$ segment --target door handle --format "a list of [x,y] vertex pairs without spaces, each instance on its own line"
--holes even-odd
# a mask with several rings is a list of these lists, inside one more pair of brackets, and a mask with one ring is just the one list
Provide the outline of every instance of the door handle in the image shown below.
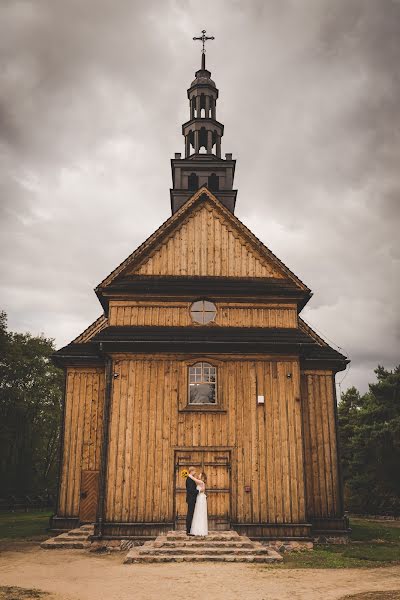
[[81,499],[85,499],[87,496],[88,495],[86,491],[84,491],[80,493],[80,497]]

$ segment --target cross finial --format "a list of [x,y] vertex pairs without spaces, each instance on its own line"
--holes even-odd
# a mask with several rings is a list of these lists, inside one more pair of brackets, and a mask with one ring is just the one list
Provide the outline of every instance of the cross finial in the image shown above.
[[193,37],[193,40],[197,40],[202,42],[202,69],[205,69],[205,51],[206,53],[205,46],[205,42],[208,40],[212,40],[216,39],[212,36],[206,36],[206,30],[202,30],[202,36],[198,37]]
[[208,40],[212,40],[216,39],[212,36],[206,36],[206,30],[202,30],[202,36],[198,37],[193,37],[193,40],[197,40],[202,41],[202,52],[204,55],[205,51],[205,42]]

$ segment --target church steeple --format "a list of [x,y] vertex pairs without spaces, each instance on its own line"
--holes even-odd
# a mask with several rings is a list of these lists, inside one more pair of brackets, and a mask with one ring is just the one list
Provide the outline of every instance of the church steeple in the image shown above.
[[218,97],[218,90],[214,82],[211,78],[211,72],[206,69],[204,42],[214,37],[206,37],[203,29],[201,37],[192,39],[203,41],[203,48],[201,57],[201,69],[195,73],[195,78],[187,92],[190,110],[190,120],[183,124],[182,133],[185,139],[185,158],[181,159],[181,154],[175,154],[175,159],[171,160],[173,187],[170,191],[172,214],[201,186],[207,186],[230,211],[234,212],[237,191],[232,189],[236,161],[232,160],[232,154],[225,154],[225,159],[221,159],[221,139],[225,128],[216,118],[216,105]]

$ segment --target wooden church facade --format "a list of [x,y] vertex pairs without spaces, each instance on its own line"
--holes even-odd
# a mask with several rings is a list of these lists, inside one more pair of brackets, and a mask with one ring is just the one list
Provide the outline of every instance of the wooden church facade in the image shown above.
[[215,120],[215,103],[219,93],[203,63],[188,93],[192,119],[182,127],[186,143],[185,158],[176,153],[172,166],[174,187],[171,191],[172,216],[95,289],[105,314],[53,358],[65,371],[65,391],[57,513],[52,519],[52,529],[69,529],[80,523],[95,522],[95,536],[109,538],[151,537],[171,529],[183,527],[186,509],[182,469],[192,464],[206,472],[210,528],[233,529],[255,538],[308,538],[321,534],[332,536],[347,535],[348,527],[344,514],[337,435],[335,373],[345,368],[347,359],[329,346],[298,315],[311,296],[311,291],[234,216],[236,190],[232,189],[235,162],[229,154],[222,160],[220,153],[223,126]]

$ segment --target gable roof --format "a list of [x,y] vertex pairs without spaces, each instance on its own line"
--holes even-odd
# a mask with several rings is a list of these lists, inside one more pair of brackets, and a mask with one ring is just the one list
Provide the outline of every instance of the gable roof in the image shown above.
[[326,344],[320,344],[303,328],[260,328],[217,327],[213,328],[169,326],[165,327],[153,326],[107,326],[83,343],[72,342],[52,355],[53,361],[59,366],[95,364],[102,364],[104,353],[116,352],[141,353],[149,354],[174,352],[196,354],[242,353],[247,354],[271,353],[286,354],[298,354],[303,368],[326,368],[337,372],[345,369],[349,361],[346,357]]
[[[212,212],[214,217],[220,221],[225,233],[232,240],[232,244],[236,243],[238,239],[246,244],[246,250],[242,253],[253,266],[255,276],[279,278],[290,280],[291,284],[304,291],[309,291],[308,287],[253,234],[242,222],[227,209],[221,203],[206,187],[202,187],[173,215],[168,219],[142,244],[102,281],[96,289],[97,292],[107,287],[117,279],[128,275],[132,277],[143,275],[165,275],[169,273],[159,271],[154,273],[150,263],[156,255],[162,251],[162,246],[168,244],[172,240],[180,239],[178,234],[192,219],[208,219],[205,210]],[[179,245],[174,251],[179,258],[181,253]],[[224,276],[232,276],[229,271],[219,273]],[[200,275],[203,273],[181,273],[191,275]],[[203,248],[204,244],[198,244]]]
[[[89,342],[96,336],[105,329],[109,329],[109,325],[107,317],[104,314],[100,316],[80,334],[69,343],[72,344],[80,344]],[[309,324],[307,324],[299,315],[298,320],[300,331],[313,339],[319,346],[323,347],[332,348],[329,344],[314,331]]]
[[92,338],[106,327],[108,326],[108,319],[104,314],[99,317],[71,342],[72,344],[74,343],[79,344],[86,343]]

